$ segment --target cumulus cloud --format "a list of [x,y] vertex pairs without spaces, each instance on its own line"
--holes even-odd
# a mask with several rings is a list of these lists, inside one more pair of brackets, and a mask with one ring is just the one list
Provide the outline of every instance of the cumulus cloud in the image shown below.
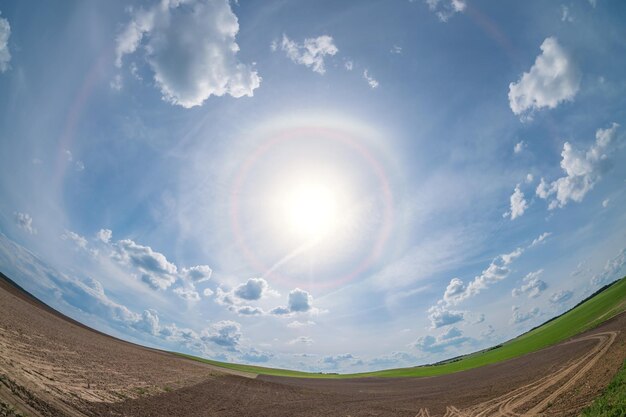
[[235,296],[245,300],[258,300],[263,297],[264,293],[268,292],[269,286],[266,280],[262,278],[250,278],[245,284],[241,284],[235,288],[233,292]]
[[231,350],[235,350],[240,341],[242,334],[240,324],[230,320],[223,320],[225,321],[220,321],[212,325],[202,333],[202,340],[211,342]]
[[510,253],[502,254],[495,258],[485,270],[466,285],[460,278],[453,278],[448,285],[444,293],[443,299],[440,301],[440,305],[455,305],[468,298],[476,295],[491,285],[504,279],[510,274],[509,264],[523,253],[523,248],[518,248]]
[[28,213],[16,212],[14,214],[14,219],[17,226],[21,229],[32,235],[37,234],[37,229],[33,227],[33,219]]
[[257,307],[249,306],[245,305],[243,306],[234,306],[230,308],[232,312],[233,311],[236,312],[238,315],[243,316],[253,316],[262,315],[265,313],[264,312],[261,308]]
[[66,230],[60,237],[63,240],[70,241],[74,243],[77,247],[82,249],[86,249],[88,243],[86,239],[82,236],[74,232]]
[[512,317],[510,321],[511,324],[518,324],[527,321],[536,317],[541,313],[537,307],[533,308],[527,312],[522,311],[519,306],[512,306]]
[[452,311],[448,309],[441,305],[436,305],[429,308],[428,313],[429,313],[428,317],[431,322],[432,328],[438,328],[453,324],[462,321],[464,318],[464,312],[458,311]]
[[139,330],[155,336],[159,334],[160,326],[159,321],[159,317],[157,311],[151,309],[147,310],[144,310],[140,319],[139,319],[131,326]]
[[199,283],[207,281],[211,278],[212,270],[208,265],[198,265],[188,268],[183,268],[181,272],[183,277],[191,282],[195,283]]
[[287,327],[294,329],[296,329],[315,325],[316,323],[315,322],[310,320],[305,321],[301,321],[295,320],[287,324]]
[[199,294],[194,288],[190,287],[177,287],[172,290],[173,292],[183,299],[189,301],[198,301],[200,300],[200,296]]
[[250,348],[249,350],[241,354],[240,357],[244,362],[261,363],[267,362],[273,357],[272,353],[260,351],[254,348]]
[[543,269],[541,269],[536,271],[528,273],[523,279],[523,283],[521,287],[512,289],[512,295],[515,297],[523,295],[526,295],[530,298],[534,298],[538,297],[541,293],[547,289],[547,285],[544,281],[539,278],[543,273]]
[[255,89],[259,87],[261,79],[252,66],[241,63],[237,57],[239,47],[235,40],[239,28],[238,19],[232,11],[229,0],[163,0],[147,9],[139,9],[133,13],[130,22],[125,26],[116,39],[116,67],[122,67],[124,55],[135,54],[141,46],[146,60],[154,74],[154,80],[166,101],[187,108],[200,105],[212,95],[221,96],[228,94],[234,97],[252,96]]
[[311,295],[307,291],[297,288],[289,293],[288,307],[291,312],[309,312],[312,308],[312,303],[313,299]]
[[581,77],[579,70],[574,64],[568,54],[554,37],[547,37],[540,46],[542,53],[537,57],[534,64],[529,71],[524,73],[518,81],[510,84],[508,97],[510,106],[515,115],[529,116],[534,111],[544,108],[552,109],[562,102],[573,100],[579,89]]
[[522,140],[515,144],[514,149],[514,153],[516,154],[520,154],[527,146],[526,142]]
[[608,198],[602,201],[602,206],[603,208],[607,208],[610,202],[610,199]]
[[559,304],[564,302],[567,301],[572,298],[573,294],[573,292],[569,290],[561,290],[554,293],[550,296],[549,301],[554,304]]
[[470,341],[470,338],[463,335],[462,331],[455,327],[452,327],[443,333],[435,337],[430,335],[420,337],[411,345],[415,348],[424,352],[431,353],[437,353],[442,352],[451,347],[458,347]]
[[363,72],[363,77],[366,81],[370,87],[370,88],[374,89],[378,87],[379,85],[378,81],[371,75],[367,69],[366,68]]
[[205,288],[203,291],[203,295],[208,298],[209,297],[211,297],[214,293],[214,291],[213,290],[209,288]]
[[595,185],[601,178],[602,173],[608,169],[608,154],[609,146],[615,137],[620,124],[614,123],[609,128],[596,130],[596,140],[587,151],[577,151],[568,141],[563,144],[562,159],[560,165],[566,175],[550,183],[547,182],[542,178],[536,190],[537,196],[543,199],[551,199],[548,208],[552,209],[565,206],[570,201],[581,202],[587,193],[592,190]]
[[117,241],[114,258],[127,265],[138,269],[141,273],[141,279],[154,289],[165,289],[171,286],[175,282],[177,273],[177,266],[169,262],[163,254],[153,251],[150,247],[146,246],[140,245],[129,239]]
[[333,368],[335,368],[344,363],[358,359],[350,353],[344,353],[346,354],[341,354],[329,356],[325,356],[321,361],[323,364],[328,365]]
[[287,307],[281,306],[271,309],[270,314],[279,316],[284,315],[291,315],[294,313],[304,313],[309,312],[314,313],[318,311],[312,304],[313,302],[313,298],[307,291],[297,288],[289,292]]
[[302,44],[300,44],[290,39],[284,34],[280,46],[281,50],[284,51],[288,58],[291,59],[294,63],[304,65],[311,68],[315,72],[323,75],[326,71],[324,59],[328,56],[333,56],[339,51],[335,45],[332,37],[327,35],[323,35],[316,38],[306,38]]
[[301,336],[299,337],[298,337],[289,341],[288,344],[294,345],[295,344],[299,344],[310,345],[314,342],[312,338],[305,336]]
[[436,13],[437,17],[443,22],[447,22],[454,14],[464,12],[467,6],[466,0],[426,0],[427,6],[428,4],[430,10]]
[[505,213],[505,216],[510,216],[511,220],[515,219],[522,216],[527,208],[528,208],[528,204],[525,198],[524,194],[520,189],[519,183],[517,184],[512,195],[510,197],[510,210]]
[[547,238],[553,234],[550,232],[545,232],[543,233],[533,240],[529,247],[534,247],[543,243],[544,243]]
[[622,250],[615,257],[608,260],[600,273],[596,274],[592,277],[591,282],[594,285],[598,285],[603,284],[609,281],[614,278],[616,278],[618,273],[623,270],[626,263],[626,248],[622,248]]
[[351,60],[345,60],[344,63],[344,68],[348,71],[352,71],[354,67],[354,62]]
[[96,238],[100,241],[104,243],[108,243],[111,241],[112,235],[112,231],[109,229],[100,229],[96,234]]
[[11,55],[8,46],[8,42],[11,32],[11,28],[9,23],[7,19],[0,17],[0,73],[3,73],[9,69],[9,63],[11,59]]

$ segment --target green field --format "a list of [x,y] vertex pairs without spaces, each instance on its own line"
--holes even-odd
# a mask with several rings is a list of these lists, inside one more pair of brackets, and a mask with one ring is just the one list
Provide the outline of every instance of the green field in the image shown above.
[[470,369],[502,361],[513,358],[550,346],[596,326],[621,312],[626,310],[626,276],[564,314],[528,332],[497,347],[478,352],[444,363],[406,368],[391,369],[366,373],[350,374],[337,374],[311,373],[280,369],[238,364],[227,363],[209,360],[187,355],[182,355],[189,358],[218,366],[248,373],[281,376],[317,378],[389,377],[421,377],[447,374]]

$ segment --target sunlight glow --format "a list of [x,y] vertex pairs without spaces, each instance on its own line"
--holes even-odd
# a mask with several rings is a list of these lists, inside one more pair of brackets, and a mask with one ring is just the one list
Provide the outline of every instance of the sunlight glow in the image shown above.
[[332,189],[329,185],[321,183],[300,183],[284,197],[282,214],[287,221],[289,230],[297,236],[307,240],[318,240],[334,230],[338,221],[337,198]]

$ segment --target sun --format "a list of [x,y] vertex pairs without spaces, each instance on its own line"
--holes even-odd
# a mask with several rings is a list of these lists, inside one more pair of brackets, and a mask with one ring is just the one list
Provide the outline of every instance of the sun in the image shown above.
[[314,241],[322,239],[336,229],[340,218],[338,210],[338,197],[332,185],[321,182],[311,181],[300,181],[291,185],[281,198],[281,215],[287,229],[294,237],[307,241]]

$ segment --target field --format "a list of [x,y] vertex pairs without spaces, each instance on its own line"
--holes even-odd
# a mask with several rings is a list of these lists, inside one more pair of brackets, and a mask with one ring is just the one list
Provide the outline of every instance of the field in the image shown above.
[[496,348],[468,355],[452,362],[427,366],[394,369],[358,374],[324,374],[301,372],[296,371],[213,361],[186,355],[185,356],[217,366],[240,371],[264,375],[312,378],[345,378],[368,377],[421,377],[441,375],[467,370],[521,356],[555,344],[594,327],[603,321],[618,314],[626,309],[626,278],[623,278],[595,296],[564,314],[518,337],[507,342]]
[[[266,416],[271,417],[370,416],[421,417],[546,415],[555,416],[577,415],[597,398],[590,415],[601,409],[605,416],[614,416],[607,411],[623,396],[623,372],[618,374],[626,356],[626,313],[622,313],[625,297],[623,280],[567,314],[492,351],[472,355],[455,362],[434,366],[385,371],[385,378],[357,376],[326,378],[295,378],[277,375],[284,371],[268,370],[259,375],[259,368],[236,366],[231,369],[128,343],[94,331],[54,311],[0,278],[0,367],[0,416],[65,417],[127,416],[132,417]],[[399,378],[391,376],[418,370],[455,372],[461,366],[473,369],[424,378]],[[567,339],[547,347],[541,347],[561,339]]]

